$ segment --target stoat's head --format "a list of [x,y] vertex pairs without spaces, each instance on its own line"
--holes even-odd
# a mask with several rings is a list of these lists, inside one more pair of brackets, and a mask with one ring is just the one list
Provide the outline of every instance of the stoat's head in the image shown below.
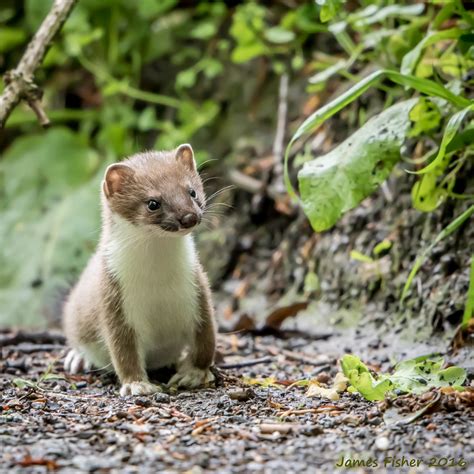
[[103,183],[103,190],[106,204],[113,214],[120,216],[136,226],[144,226],[149,229],[154,229],[161,234],[172,235],[181,235],[189,233],[192,229],[200,223],[205,206],[205,196],[202,182],[197,170],[192,147],[188,144],[182,144],[175,151],[165,152],[148,152],[137,154],[119,163],[112,164],[107,168]]

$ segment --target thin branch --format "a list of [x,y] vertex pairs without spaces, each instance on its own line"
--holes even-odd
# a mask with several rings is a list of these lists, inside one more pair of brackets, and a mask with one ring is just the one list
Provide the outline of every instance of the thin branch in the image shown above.
[[284,73],[280,78],[279,91],[279,97],[276,132],[273,145],[274,167],[273,171],[275,177],[281,177],[283,173],[283,161],[284,143],[287,119],[288,101],[288,97],[289,77],[288,73]]
[[21,100],[26,100],[37,116],[42,126],[49,126],[49,121],[40,103],[42,92],[34,82],[34,73],[40,65],[53,39],[66,20],[77,0],[55,0],[51,9],[28,46],[16,69],[7,72],[4,76],[4,81],[6,86],[0,98],[0,128],[3,128],[9,116],[13,110]]

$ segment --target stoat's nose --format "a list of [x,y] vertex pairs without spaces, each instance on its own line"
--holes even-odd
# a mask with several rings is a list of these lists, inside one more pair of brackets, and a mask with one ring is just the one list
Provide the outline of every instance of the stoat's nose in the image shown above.
[[194,213],[188,213],[179,219],[180,224],[185,228],[190,228],[194,226],[198,223],[198,218],[196,214]]

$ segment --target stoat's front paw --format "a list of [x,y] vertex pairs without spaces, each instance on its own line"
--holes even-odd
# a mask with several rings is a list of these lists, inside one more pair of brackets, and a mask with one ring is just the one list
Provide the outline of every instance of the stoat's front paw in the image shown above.
[[176,373],[170,380],[168,383],[168,387],[174,387],[191,389],[207,385],[215,380],[213,373],[208,369],[201,369],[194,367],[184,367]]
[[120,390],[120,396],[124,397],[130,395],[134,396],[139,395],[147,395],[163,391],[160,387],[149,382],[137,381],[123,384]]
[[85,359],[85,358],[79,351],[75,349],[71,349],[68,353],[65,359],[64,364],[64,368],[65,372],[72,374],[77,374],[83,371],[87,371],[91,369],[91,363]]

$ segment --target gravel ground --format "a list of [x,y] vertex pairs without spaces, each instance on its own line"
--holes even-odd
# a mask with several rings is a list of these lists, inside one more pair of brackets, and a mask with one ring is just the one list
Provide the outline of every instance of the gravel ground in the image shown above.
[[[65,376],[62,365],[65,349],[61,336],[55,333],[19,334],[6,332],[1,335],[2,359],[0,367],[0,472],[150,472],[217,472],[221,473],[274,472],[337,472],[339,463],[365,462],[358,472],[431,472],[474,472],[474,435],[473,392],[464,397],[431,392],[421,397],[401,397],[393,404],[367,402],[355,394],[343,393],[339,401],[305,397],[305,387],[288,387],[295,381],[317,377],[321,382],[330,381],[337,371],[338,344],[334,345],[333,352],[318,353],[319,342],[301,337],[282,338],[271,336],[221,335],[219,343],[218,387],[179,393],[160,393],[153,397],[119,398],[115,379],[109,374],[90,373],[83,376]],[[390,424],[386,414],[416,410],[438,399],[436,403],[419,418],[408,424]],[[152,376],[164,382],[170,374],[160,373]],[[250,383],[264,378],[260,385]]]

